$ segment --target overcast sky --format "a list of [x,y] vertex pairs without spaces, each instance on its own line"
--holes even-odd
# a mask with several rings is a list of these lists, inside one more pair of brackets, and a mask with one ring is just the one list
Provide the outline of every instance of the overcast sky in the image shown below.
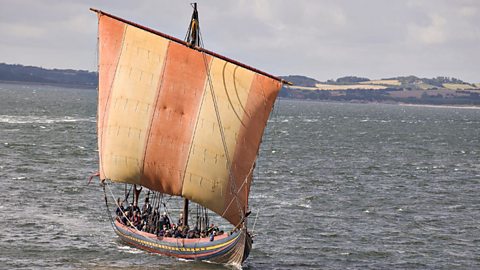
[[[480,0],[474,0],[282,0],[244,0],[228,1],[198,0],[201,26],[205,48],[276,75],[305,75],[322,81],[348,75],[353,75],[377,79],[401,75],[414,75],[422,77],[449,76],[472,82],[480,82]],[[40,66],[47,68],[64,68],[96,70],[97,17],[87,9],[94,7],[182,39],[185,35],[191,14],[190,0],[163,1],[159,0],[134,1],[46,0],[0,0],[0,62]]]

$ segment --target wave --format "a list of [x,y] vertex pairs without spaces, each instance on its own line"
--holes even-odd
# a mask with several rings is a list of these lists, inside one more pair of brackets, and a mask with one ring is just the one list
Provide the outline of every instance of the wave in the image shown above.
[[115,244],[120,244],[117,247],[118,250],[127,253],[134,254],[138,254],[143,253],[143,251],[139,249],[134,248],[121,244],[117,243]]
[[6,115],[0,115],[0,123],[17,124],[50,124],[57,123],[80,122],[94,122],[96,121],[95,117],[82,118],[82,117],[79,118],[67,116],[63,117],[34,116]]

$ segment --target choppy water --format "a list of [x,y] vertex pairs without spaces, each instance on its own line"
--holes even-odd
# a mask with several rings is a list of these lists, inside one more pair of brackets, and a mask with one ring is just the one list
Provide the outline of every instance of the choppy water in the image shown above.
[[[259,211],[254,248],[244,268],[255,269],[480,269],[480,164],[480,109],[413,107],[376,104],[349,104],[293,101],[279,100],[267,130],[251,195],[252,217]],[[1,186],[0,217],[3,227],[0,231],[0,268],[101,269],[159,268],[192,269],[223,269],[222,265],[186,262],[149,254],[129,247],[118,241],[108,222],[103,203],[103,194],[98,185],[86,185],[87,176],[97,168],[96,137],[95,133],[96,91],[60,88],[45,86],[0,84],[0,176]]]

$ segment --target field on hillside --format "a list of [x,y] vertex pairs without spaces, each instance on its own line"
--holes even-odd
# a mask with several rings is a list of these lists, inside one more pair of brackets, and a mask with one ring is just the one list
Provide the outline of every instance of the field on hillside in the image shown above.
[[338,85],[326,84],[325,84],[316,84],[316,88],[319,90],[348,90],[355,89],[374,90],[382,90],[388,88],[385,86],[380,85],[360,84]]
[[462,84],[448,83],[444,83],[443,86],[448,89],[457,90],[469,90],[474,89],[476,88],[472,86],[467,84]]
[[359,83],[361,84],[378,85],[383,85],[400,86],[401,84],[402,83],[398,80],[394,79],[390,80],[373,80],[362,82]]

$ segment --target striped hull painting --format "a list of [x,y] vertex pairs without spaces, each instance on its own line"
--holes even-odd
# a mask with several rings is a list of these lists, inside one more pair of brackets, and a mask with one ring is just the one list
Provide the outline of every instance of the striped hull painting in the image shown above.
[[162,34],[104,13],[99,12],[99,87],[98,110],[98,142],[101,179],[109,179],[113,181],[140,185],[159,192],[187,198],[204,206],[223,217],[235,226],[240,224],[248,208],[248,197],[254,165],[265,126],[281,86],[279,80],[251,68],[196,48],[191,48]]
[[213,242],[208,238],[185,239],[181,238],[170,238],[158,237],[153,234],[142,232],[126,226],[116,221],[113,224],[115,233],[125,242],[136,247],[150,252],[168,256],[190,260],[198,260],[226,264],[241,265],[248,256],[251,248],[252,240],[245,230],[240,230],[230,235],[226,235],[216,236]]

